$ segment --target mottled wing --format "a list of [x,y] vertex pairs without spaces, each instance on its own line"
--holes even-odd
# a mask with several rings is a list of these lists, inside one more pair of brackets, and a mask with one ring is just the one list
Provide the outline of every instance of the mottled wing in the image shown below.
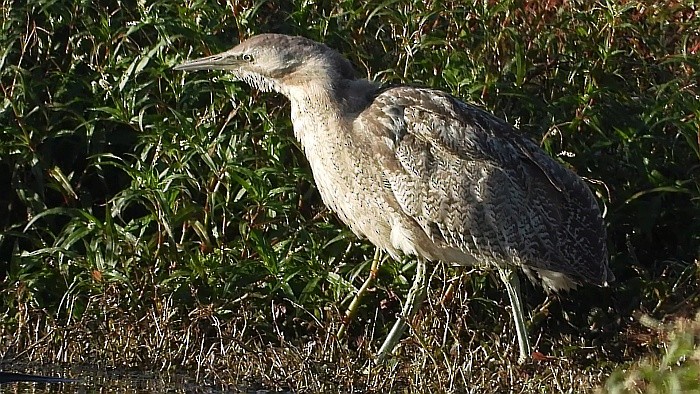
[[397,87],[383,91],[361,116],[374,122],[378,127],[373,128],[385,145],[378,150],[377,160],[383,161],[384,181],[391,190],[402,210],[413,218],[436,245],[445,248],[457,248],[480,261],[505,263],[563,273],[575,281],[585,281],[601,284],[613,279],[607,265],[605,231],[598,207],[590,190],[579,177],[550,158],[534,143],[518,135],[512,126],[477,108],[467,105],[440,91],[407,87]]

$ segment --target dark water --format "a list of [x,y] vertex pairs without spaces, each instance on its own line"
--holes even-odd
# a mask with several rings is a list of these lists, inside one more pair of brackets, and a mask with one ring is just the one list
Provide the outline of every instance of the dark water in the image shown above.
[[0,393],[150,393],[272,393],[271,391],[246,389],[242,387],[230,387],[198,381],[191,375],[175,373],[155,373],[133,370],[107,369],[99,369],[89,366],[51,367],[44,366],[38,367],[0,363],[0,371],[43,376],[55,378],[70,379],[70,381],[54,382],[22,382],[0,383]]

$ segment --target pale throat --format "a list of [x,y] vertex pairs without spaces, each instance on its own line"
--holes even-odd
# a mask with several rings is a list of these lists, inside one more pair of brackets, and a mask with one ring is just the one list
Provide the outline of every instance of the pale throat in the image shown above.
[[340,132],[337,128],[341,126],[344,110],[340,105],[341,102],[334,97],[335,93],[332,88],[314,82],[302,87],[293,86],[286,89],[285,96],[291,101],[291,114],[295,135],[306,149],[315,144],[318,139],[327,139]]

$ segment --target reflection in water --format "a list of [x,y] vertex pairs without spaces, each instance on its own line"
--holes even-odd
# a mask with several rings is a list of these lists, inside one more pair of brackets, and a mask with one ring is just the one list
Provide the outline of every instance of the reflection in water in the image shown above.
[[33,375],[17,373],[0,371],[0,383],[25,382],[55,383],[64,382],[70,382],[73,380],[64,378],[47,376]]
[[155,373],[129,369],[99,369],[89,366],[71,366],[63,367],[18,365],[13,363],[0,363],[0,371],[59,378],[60,382],[12,382],[8,383],[0,381],[0,391],[11,393],[108,393],[116,392],[127,393],[238,393],[244,392],[253,393],[271,393],[265,390],[254,390],[238,387],[230,387],[200,381],[196,382],[195,378],[186,374],[161,372]]

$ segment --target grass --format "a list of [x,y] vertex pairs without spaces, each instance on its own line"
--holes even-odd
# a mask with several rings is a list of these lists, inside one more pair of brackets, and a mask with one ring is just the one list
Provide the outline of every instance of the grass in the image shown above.
[[[671,392],[698,368],[693,325],[670,322],[691,320],[700,305],[698,284],[700,252],[700,87],[700,9],[690,0],[661,4],[645,1],[477,1],[473,2],[393,0],[376,6],[352,1],[328,2],[121,2],[68,3],[36,0],[23,3],[3,1],[0,22],[0,239],[2,361],[40,363],[89,363],[99,366],[191,371],[197,377],[235,386],[316,391],[337,388],[381,392],[392,390],[574,392],[593,390]],[[548,298],[537,288],[525,285],[526,300],[534,315],[530,330],[543,357],[522,367],[515,364],[517,346],[504,292],[491,273],[436,265],[433,269],[429,300],[390,364],[372,367],[372,357],[399,309],[414,273],[413,263],[385,261],[344,342],[334,338],[352,294],[364,281],[375,250],[353,236],[321,202],[307,164],[291,132],[288,103],[279,96],[253,91],[220,72],[185,74],[170,70],[179,61],[224,50],[248,36],[264,32],[296,34],[325,42],[350,58],[360,74],[387,83],[406,83],[438,87],[484,107],[517,126],[563,164],[589,180],[606,214],[611,264],[618,281],[607,289],[590,288]],[[653,329],[636,315],[664,323]]]

